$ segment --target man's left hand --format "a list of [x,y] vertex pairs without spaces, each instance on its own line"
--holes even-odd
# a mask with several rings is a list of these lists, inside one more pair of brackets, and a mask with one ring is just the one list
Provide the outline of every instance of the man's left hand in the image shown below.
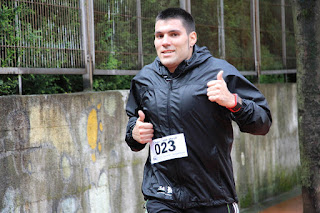
[[223,78],[223,71],[220,71],[217,76],[217,80],[213,80],[208,82],[207,85],[208,86],[207,93],[208,98],[211,102],[215,102],[224,107],[229,108],[233,107],[235,104],[235,99],[233,94],[228,90],[227,85]]

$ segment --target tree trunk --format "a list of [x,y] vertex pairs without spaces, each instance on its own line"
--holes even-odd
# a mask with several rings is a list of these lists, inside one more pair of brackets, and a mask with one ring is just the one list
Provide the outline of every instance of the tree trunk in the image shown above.
[[305,213],[320,213],[320,1],[312,0],[292,0],[294,24],[295,28],[297,67],[298,108],[299,135],[300,147],[301,170],[303,207]]

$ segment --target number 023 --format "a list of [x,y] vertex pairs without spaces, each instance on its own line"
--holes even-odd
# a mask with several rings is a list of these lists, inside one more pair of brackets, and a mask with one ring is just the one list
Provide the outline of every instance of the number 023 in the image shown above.
[[176,149],[175,142],[172,140],[170,140],[166,142],[162,142],[161,144],[155,144],[155,151],[157,155],[162,154],[166,154],[164,153],[175,151]]

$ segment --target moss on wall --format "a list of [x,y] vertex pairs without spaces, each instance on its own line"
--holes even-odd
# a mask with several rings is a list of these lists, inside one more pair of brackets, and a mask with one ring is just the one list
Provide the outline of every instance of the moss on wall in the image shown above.
[[[292,190],[299,185],[301,181],[299,177],[300,177],[300,169],[298,166],[294,171],[290,172],[284,168],[277,168],[275,174],[274,180],[269,181],[265,178],[261,181],[255,180],[255,187],[252,185],[248,186],[247,193],[243,194],[239,197],[240,203],[241,208],[247,208],[258,202],[261,202],[271,197],[279,195]],[[254,197],[256,194],[257,198]]]

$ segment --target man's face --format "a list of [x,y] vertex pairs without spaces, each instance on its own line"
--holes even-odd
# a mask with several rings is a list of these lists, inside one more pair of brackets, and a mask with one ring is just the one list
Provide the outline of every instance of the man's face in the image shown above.
[[196,42],[196,34],[197,33],[193,32],[188,35],[185,28],[182,23],[181,19],[170,19],[166,20],[158,20],[155,25],[155,38],[154,43],[157,53],[158,57],[159,57],[162,64],[167,67],[169,71],[173,73],[180,63],[184,60],[190,59],[192,55],[193,47]]

